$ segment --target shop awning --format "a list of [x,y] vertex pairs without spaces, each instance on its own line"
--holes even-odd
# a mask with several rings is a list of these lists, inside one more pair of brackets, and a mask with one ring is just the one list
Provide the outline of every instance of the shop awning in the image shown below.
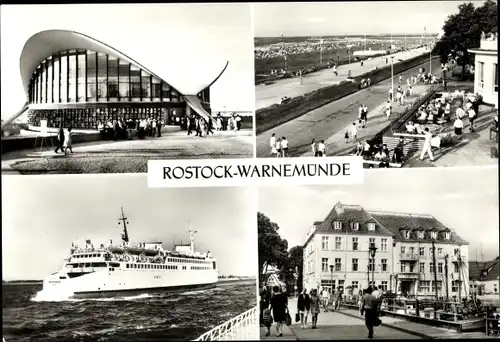
[[185,95],[184,97],[188,106],[198,114],[204,118],[208,121],[211,116],[203,107],[200,99],[195,95]]
[[18,111],[15,115],[3,122],[2,123],[1,128],[2,130],[5,126],[10,124],[24,113],[29,107],[28,102],[26,102],[23,106],[20,111]]

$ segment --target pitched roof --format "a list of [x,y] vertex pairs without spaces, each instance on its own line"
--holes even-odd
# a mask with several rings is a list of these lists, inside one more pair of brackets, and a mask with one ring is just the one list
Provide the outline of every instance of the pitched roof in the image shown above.
[[[423,214],[403,213],[399,213],[379,211],[367,211],[373,217],[383,226],[394,234],[396,241],[418,242],[425,241],[432,241],[429,235],[430,232],[437,231],[438,235],[437,241],[441,243],[467,244],[469,243],[459,236],[454,231],[447,227],[431,215]],[[410,238],[405,238],[403,234],[403,230],[411,230]],[[424,231],[424,238],[420,239],[416,233],[418,231]],[[444,234],[446,232],[451,232],[449,240],[445,239]]]
[[[369,234],[373,234],[392,235],[392,233],[386,229],[380,224],[368,213],[359,205],[348,205],[337,202],[325,219],[317,227],[316,232],[354,232],[358,234],[368,233]],[[342,230],[334,230],[333,224],[336,220],[342,222]],[[375,223],[375,231],[368,231],[366,223]],[[353,230],[350,225],[351,222],[359,222],[359,230]]]
[[483,281],[498,280],[499,276],[500,267],[498,259],[493,261],[480,262],[476,261],[469,261],[469,280]]

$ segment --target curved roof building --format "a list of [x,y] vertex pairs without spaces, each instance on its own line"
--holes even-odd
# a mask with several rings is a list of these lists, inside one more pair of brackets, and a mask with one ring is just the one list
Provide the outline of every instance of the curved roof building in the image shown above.
[[136,60],[131,56],[89,36],[78,32],[63,30],[49,30],[40,32],[29,38],[23,49],[20,60],[20,68],[23,86],[28,100],[24,109],[28,109],[28,122],[33,125],[40,125],[40,120],[46,119],[48,127],[69,126],[85,129],[96,129],[99,122],[103,123],[120,118],[127,119],[160,118],[168,125],[179,125],[181,117],[195,113],[207,118],[210,114],[210,86],[217,81],[227,67],[228,62],[223,62],[208,79],[186,80],[172,80],[168,78],[174,69],[190,67],[167,62],[166,57],[154,55],[154,49],[141,54],[144,60]]

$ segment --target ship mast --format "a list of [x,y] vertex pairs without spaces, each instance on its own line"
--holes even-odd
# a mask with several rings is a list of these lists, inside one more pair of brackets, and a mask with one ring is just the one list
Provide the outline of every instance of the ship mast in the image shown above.
[[189,227],[190,229],[188,230],[190,237],[190,248],[192,253],[194,253],[194,234],[198,232],[196,230],[191,230],[191,222],[189,222]]
[[[123,232],[121,236],[123,242],[127,243],[129,242],[129,238],[126,224],[127,226],[128,221],[126,221],[127,219],[124,214],[123,207],[122,205],[121,210],[121,216],[118,220],[123,222]],[[121,223],[120,221],[119,224]]]

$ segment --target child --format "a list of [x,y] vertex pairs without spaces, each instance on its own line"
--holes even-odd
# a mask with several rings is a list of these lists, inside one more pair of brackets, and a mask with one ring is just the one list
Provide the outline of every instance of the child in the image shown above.
[[272,323],[273,319],[271,315],[271,311],[269,308],[265,308],[263,312],[263,323],[266,329],[266,333],[265,335],[266,337],[270,335],[270,330]]
[[349,133],[347,129],[346,129],[345,133],[346,145],[348,143],[349,139]]

